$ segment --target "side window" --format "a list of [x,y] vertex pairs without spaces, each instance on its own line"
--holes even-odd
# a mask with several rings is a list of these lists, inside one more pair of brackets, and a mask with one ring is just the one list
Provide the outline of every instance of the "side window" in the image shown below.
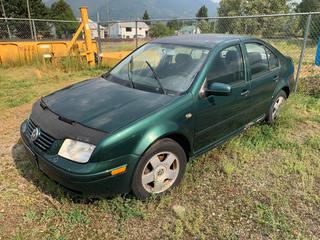
[[269,71],[269,65],[266,51],[264,46],[260,44],[256,43],[249,43],[245,44],[247,50],[249,63],[251,71],[252,77],[253,78],[262,73]]
[[244,67],[242,53],[239,45],[235,45],[224,49],[220,51],[213,63],[207,75],[208,83],[217,82],[228,84],[234,84],[245,80]]
[[278,67],[279,65],[279,61],[277,57],[272,51],[267,48],[266,49],[269,61],[269,65],[270,69],[273,69]]

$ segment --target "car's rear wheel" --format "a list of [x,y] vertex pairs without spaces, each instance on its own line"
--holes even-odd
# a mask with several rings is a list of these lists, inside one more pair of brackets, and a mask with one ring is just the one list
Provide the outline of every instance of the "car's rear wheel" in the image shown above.
[[133,177],[132,186],[132,190],[135,196],[141,199],[145,199],[151,194],[161,194],[166,192],[171,189],[175,186],[179,184],[184,174],[187,160],[186,154],[181,146],[173,140],[166,138],[158,141],[147,150],[143,155],[139,162]]
[[273,124],[275,121],[278,115],[281,108],[285,102],[287,98],[287,94],[282,90],[281,90],[274,99],[274,100],[271,106],[270,107],[267,118],[267,122],[271,124]]

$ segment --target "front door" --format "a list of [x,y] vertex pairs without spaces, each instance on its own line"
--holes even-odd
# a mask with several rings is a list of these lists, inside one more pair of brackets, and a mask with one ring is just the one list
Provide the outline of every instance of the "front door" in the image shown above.
[[250,120],[245,112],[250,106],[249,98],[250,92],[250,85],[246,78],[243,56],[240,45],[234,45],[224,49],[219,52],[212,63],[211,67],[207,74],[207,79],[202,88],[206,88],[206,84],[214,82],[229,84],[232,88],[231,95],[227,96],[211,96],[207,97],[199,95],[199,98],[196,104],[196,108],[197,116],[195,126],[195,133],[194,146],[196,151],[200,151],[222,140],[226,137],[241,129],[247,124]]

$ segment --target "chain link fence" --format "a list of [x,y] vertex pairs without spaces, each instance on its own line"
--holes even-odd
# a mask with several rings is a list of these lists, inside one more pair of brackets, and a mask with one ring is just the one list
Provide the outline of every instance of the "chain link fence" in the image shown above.
[[[145,43],[159,37],[188,34],[201,34],[208,33],[231,34],[251,35],[262,39],[270,43],[286,55],[291,56],[296,66],[296,81],[301,77],[319,76],[320,72],[319,67],[315,67],[315,58],[320,35],[320,12],[313,13],[276,14],[272,15],[223,17],[183,19],[171,19],[120,21],[112,21],[106,22],[92,21],[88,24],[91,30],[92,38],[96,39],[98,43],[100,52],[108,52],[131,51]],[[66,40],[71,39],[79,24],[79,21],[67,21],[53,20],[0,18],[0,41],[10,41],[31,40],[35,41],[48,40]]]
[[26,19],[0,18],[0,41],[19,41],[23,40],[27,41],[34,40],[32,41],[51,40],[67,40],[72,38],[73,34],[77,29],[79,25],[79,21],[66,21],[54,20],[32,19]]

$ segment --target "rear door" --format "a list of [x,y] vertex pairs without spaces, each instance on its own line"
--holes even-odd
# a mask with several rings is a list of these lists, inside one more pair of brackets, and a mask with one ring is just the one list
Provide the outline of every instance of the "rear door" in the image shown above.
[[249,70],[249,77],[251,85],[251,92],[249,98],[252,104],[250,113],[250,118],[254,119],[261,116],[267,112],[272,101],[272,96],[279,78],[280,70],[279,61],[274,53],[266,46],[260,42],[244,42],[245,54],[248,60],[247,62],[247,66]]
[[204,82],[203,89],[205,89],[208,83],[216,82],[228,84],[233,88],[230,96],[211,96],[207,97],[203,96],[198,96],[198,100],[196,104],[196,114],[194,147],[196,151],[204,149],[223,139],[241,128],[251,120],[246,113],[247,110],[250,105],[248,96],[250,95],[250,85],[246,78],[246,74],[242,51],[239,43],[225,48],[220,51],[219,52],[211,64],[207,76],[207,80]]

